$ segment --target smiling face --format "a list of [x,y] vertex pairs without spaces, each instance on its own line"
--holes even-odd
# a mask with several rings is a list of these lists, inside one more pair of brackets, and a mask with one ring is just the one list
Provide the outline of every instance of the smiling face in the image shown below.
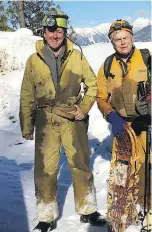
[[116,31],[112,33],[111,38],[114,48],[118,53],[126,55],[127,54],[131,51],[133,44],[133,38],[130,32],[123,30],[118,30],[120,31]]
[[52,49],[56,49],[61,46],[62,43],[65,37],[65,32],[63,28],[58,28],[54,30],[49,30],[49,28],[46,28],[44,33],[44,37],[48,44]]

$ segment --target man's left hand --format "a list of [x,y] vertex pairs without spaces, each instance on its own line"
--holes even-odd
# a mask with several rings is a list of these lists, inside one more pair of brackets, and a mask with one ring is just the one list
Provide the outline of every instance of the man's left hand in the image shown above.
[[76,121],[77,120],[83,120],[84,118],[84,114],[78,105],[74,105],[76,109],[77,110],[73,111],[69,112],[69,113],[74,115]]

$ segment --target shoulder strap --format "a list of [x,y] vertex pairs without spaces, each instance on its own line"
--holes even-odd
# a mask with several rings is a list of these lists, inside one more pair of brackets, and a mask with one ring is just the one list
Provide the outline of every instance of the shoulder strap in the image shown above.
[[148,49],[140,49],[141,54],[144,62],[147,67],[147,80],[146,85],[147,87],[146,88],[148,92],[149,90],[147,89],[151,88],[151,57],[150,53]]
[[[104,74],[106,78],[107,80],[108,78],[110,71],[113,59],[115,55],[115,53],[107,57],[104,63]],[[140,49],[141,54],[144,62],[147,67],[148,65],[148,60],[150,56],[150,53],[148,49]]]
[[107,80],[110,72],[110,71],[113,59],[115,55],[115,53],[107,57],[104,63],[104,74],[106,78]]
[[150,54],[149,50],[145,48],[146,49],[139,49],[141,53],[143,60],[146,66],[148,66],[148,60],[150,56]]

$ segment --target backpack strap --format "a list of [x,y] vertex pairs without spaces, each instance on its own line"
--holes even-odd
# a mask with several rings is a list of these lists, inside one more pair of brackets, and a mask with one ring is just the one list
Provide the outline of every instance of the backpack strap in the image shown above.
[[149,50],[145,48],[146,49],[139,49],[141,53],[143,60],[146,66],[148,66],[148,60],[150,56],[150,54]]
[[144,62],[147,67],[147,75],[146,88],[148,94],[149,90],[150,88],[151,90],[151,55],[148,49],[140,49],[141,54]]
[[110,71],[113,59],[115,55],[115,53],[107,57],[104,63],[104,74],[106,78],[107,80],[110,75],[111,77]]
[[[113,59],[115,55],[115,53],[113,53],[113,54],[107,57],[104,63],[104,74],[107,80],[109,76],[113,76],[112,75],[110,72],[111,67]],[[146,49],[139,49],[141,53],[143,60],[146,66],[148,66],[148,60],[150,56],[150,54],[149,50],[145,48]]]

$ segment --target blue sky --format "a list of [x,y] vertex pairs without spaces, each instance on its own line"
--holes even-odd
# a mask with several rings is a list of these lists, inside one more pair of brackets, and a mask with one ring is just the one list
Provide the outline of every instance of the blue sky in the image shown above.
[[102,23],[110,23],[118,19],[122,18],[127,20],[131,23],[132,22],[136,19],[140,17],[146,17],[151,18],[151,5],[150,1],[55,1],[55,3],[60,5],[61,9],[66,13],[67,13],[74,28],[75,27],[92,27],[97,26]]

